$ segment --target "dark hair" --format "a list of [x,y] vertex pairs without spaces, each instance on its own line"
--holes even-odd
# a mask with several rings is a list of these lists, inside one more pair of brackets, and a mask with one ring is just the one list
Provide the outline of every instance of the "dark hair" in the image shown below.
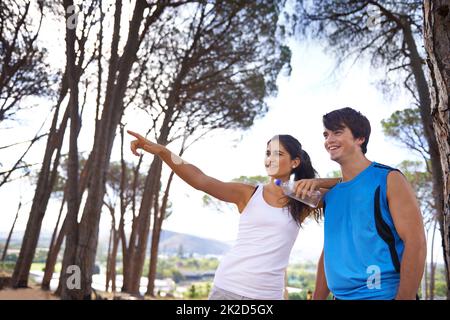
[[363,138],[365,139],[361,146],[361,149],[364,155],[367,151],[367,144],[368,144],[371,131],[370,121],[363,115],[359,112],[351,108],[346,108],[338,109],[324,115],[323,118],[323,124],[325,128],[329,130],[334,131],[348,127],[352,134],[354,138]]
[[[292,160],[299,158],[301,164],[291,170],[291,174],[294,174],[294,180],[309,179],[315,178],[317,173],[313,167],[308,153],[302,149],[301,143],[296,139],[290,135],[278,135],[268,141],[267,145],[274,139],[278,138],[280,142],[289,154]],[[322,214],[322,210],[317,208],[312,208],[299,201],[290,198],[287,206],[291,215],[298,225],[301,226],[301,224],[308,216],[313,215],[317,222]]]

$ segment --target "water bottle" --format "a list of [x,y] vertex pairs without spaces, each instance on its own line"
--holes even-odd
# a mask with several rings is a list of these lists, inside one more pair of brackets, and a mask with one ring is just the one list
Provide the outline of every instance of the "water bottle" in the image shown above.
[[321,199],[322,195],[320,191],[316,190],[315,190],[309,193],[311,195],[307,194],[302,198],[297,196],[294,191],[295,181],[286,181],[284,182],[279,179],[276,179],[275,182],[276,185],[281,187],[285,195],[286,195],[311,207],[315,209],[318,205]]

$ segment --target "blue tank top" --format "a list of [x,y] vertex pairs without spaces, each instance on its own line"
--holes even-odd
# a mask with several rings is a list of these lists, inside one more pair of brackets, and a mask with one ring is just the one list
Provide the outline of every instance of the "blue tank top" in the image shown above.
[[337,299],[366,299],[389,300],[395,298],[400,280],[400,267],[404,246],[396,230],[389,210],[386,193],[388,173],[397,169],[373,162],[352,180],[335,185],[324,197],[324,267],[328,286],[330,290]]

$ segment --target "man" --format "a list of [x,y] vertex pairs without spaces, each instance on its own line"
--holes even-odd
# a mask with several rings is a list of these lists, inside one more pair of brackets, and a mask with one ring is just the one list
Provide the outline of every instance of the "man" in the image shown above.
[[348,300],[370,299],[375,300],[391,300],[416,299],[417,293],[423,273],[426,256],[426,243],[422,218],[418,204],[411,186],[399,171],[390,167],[368,160],[365,155],[371,130],[369,120],[360,113],[350,108],[346,108],[333,111],[323,116],[325,147],[333,161],[340,164],[342,175],[342,182],[333,187],[324,197],[324,248],[318,264],[316,287],[313,299],[326,299],[331,291],[335,299]]

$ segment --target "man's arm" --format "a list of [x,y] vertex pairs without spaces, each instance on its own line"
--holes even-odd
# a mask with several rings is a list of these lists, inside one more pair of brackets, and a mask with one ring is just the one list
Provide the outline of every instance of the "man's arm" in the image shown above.
[[323,250],[319,260],[317,268],[316,281],[315,288],[313,296],[313,300],[326,300],[330,292],[330,291],[327,285],[324,269],[324,265],[323,258],[324,255]]
[[426,257],[426,241],[422,217],[413,189],[406,179],[400,172],[394,171],[388,174],[387,185],[387,196],[390,210],[396,230],[404,243],[404,250],[401,263],[400,278],[400,282],[396,298],[396,300],[415,300],[416,296],[422,277],[424,269]]
[[298,197],[306,196],[308,192],[312,192],[319,189],[322,193],[326,193],[328,190],[325,189],[330,189],[340,182],[342,178],[314,178],[312,179],[302,179],[295,182],[294,188],[295,192]]

